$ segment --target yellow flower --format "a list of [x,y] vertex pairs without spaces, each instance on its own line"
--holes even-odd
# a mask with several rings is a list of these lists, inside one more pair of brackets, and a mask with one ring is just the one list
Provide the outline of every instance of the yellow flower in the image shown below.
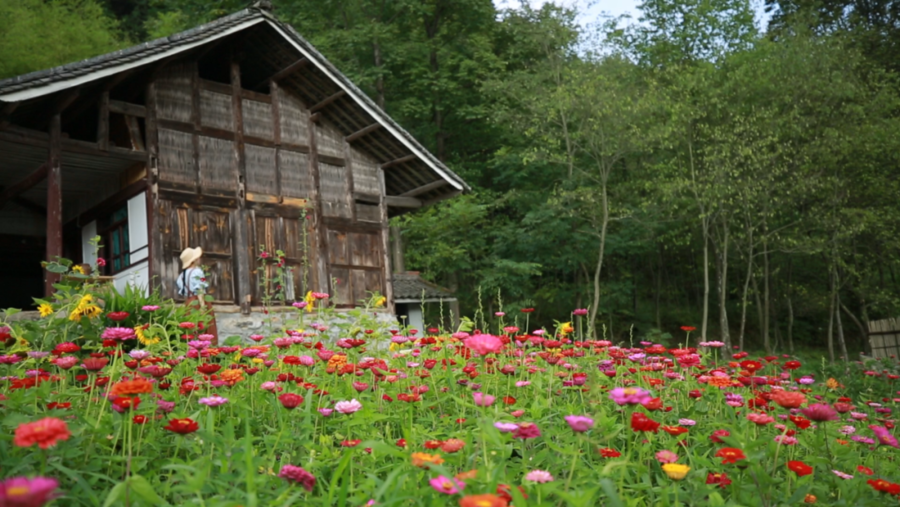
[[84,308],[81,312],[83,316],[87,317],[90,319],[98,317],[102,314],[102,309],[96,305],[90,304]]
[[375,301],[374,305],[376,308],[379,307],[383,307],[386,303],[386,297],[382,296]]
[[663,465],[662,464],[662,468],[669,478],[675,480],[683,480],[691,468],[689,466],[675,463],[668,463]]
[[261,364],[259,363],[264,363],[264,360],[261,358],[256,357],[251,360],[252,363]]
[[313,295],[312,291],[308,291],[304,299],[304,300],[307,304],[305,308],[307,312],[312,312],[314,307],[315,301],[316,301]]
[[147,337],[142,324],[134,327],[135,334],[137,338],[140,343],[146,346],[155,344],[160,342],[162,338],[156,337]]
[[400,349],[401,347],[401,345],[397,343],[392,342],[389,346],[389,351],[394,352]]
[[561,324],[561,332],[564,334],[568,334],[574,332],[574,329],[570,321],[565,323]]
[[86,294],[80,299],[78,307],[79,306],[84,306],[88,304],[93,302],[93,296],[90,294]]
[[52,306],[47,303],[42,303],[38,308],[41,317],[46,317],[52,314],[53,310]]
[[84,270],[82,266],[80,265],[76,265],[72,267],[72,271],[73,273],[84,274]]

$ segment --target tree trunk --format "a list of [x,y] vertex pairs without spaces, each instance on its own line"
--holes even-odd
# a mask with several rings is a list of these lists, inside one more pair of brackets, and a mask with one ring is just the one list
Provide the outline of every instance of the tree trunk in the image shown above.
[[835,277],[833,265],[832,266],[829,275],[829,281],[830,285],[829,290],[829,320],[827,332],[827,342],[830,361],[833,363],[835,359],[834,348],[834,325],[835,295],[836,297],[835,290],[836,285],[834,279]]
[[707,341],[708,320],[709,310],[709,294],[710,290],[709,271],[709,226],[708,219],[703,219],[703,280],[704,282],[702,304],[702,317],[700,341]]
[[748,243],[747,268],[742,293],[742,305],[741,320],[739,340],[739,346],[740,350],[744,350],[744,341],[746,326],[748,295],[749,288],[752,276],[753,262],[753,251],[752,230],[751,230]]
[[761,294],[759,289],[758,284],[756,277],[752,277],[752,282],[756,308],[757,312],[759,332],[761,333],[762,331],[764,320],[762,308]]
[[787,288],[786,293],[786,300],[788,315],[787,338],[789,353],[794,354],[793,333],[793,328],[794,316],[792,302],[792,258],[789,257],[788,262]]
[[763,275],[763,286],[764,294],[763,298],[764,302],[763,309],[763,327],[762,331],[764,348],[767,353],[771,353],[771,348],[769,332],[770,322],[770,286],[769,279],[770,275],[769,262],[769,254],[767,242],[767,237],[766,224],[764,220],[763,225],[763,239],[762,243],[763,249],[763,266],[764,270]]
[[727,278],[728,262],[729,232],[727,220],[723,219],[723,223],[722,244],[717,251],[718,280],[719,310],[720,340],[724,343],[727,350],[731,349],[729,326],[727,311]]
[[385,110],[385,99],[384,80],[382,72],[383,63],[382,59],[380,43],[376,40],[373,44],[373,51],[374,63],[377,74],[375,83],[376,93],[376,102],[381,109]]
[[598,250],[597,262],[593,278],[593,300],[589,317],[591,335],[596,337],[596,321],[600,300],[600,277],[603,264],[606,237],[609,218],[607,187],[607,181],[605,177],[601,177],[601,195],[602,217],[600,236],[600,244]]
[[656,325],[657,329],[662,329],[661,316],[661,307],[660,303],[662,288],[663,264],[662,245],[658,245],[658,267],[656,275],[655,307]]
[[835,321],[837,329],[838,342],[841,348],[842,358],[845,363],[849,361],[848,355],[842,322],[840,309],[841,305],[840,293],[839,289],[840,285],[840,275],[836,270],[835,279],[835,285],[836,285],[834,297],[835,297],[834,305],[835,317]]

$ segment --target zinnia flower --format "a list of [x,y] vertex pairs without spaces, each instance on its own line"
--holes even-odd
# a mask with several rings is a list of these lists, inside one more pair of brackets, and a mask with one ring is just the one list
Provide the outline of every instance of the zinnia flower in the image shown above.
[[774,401],[783,408],[799,408],[802,404],[806,402],[806,397],[802,393],[780,390],[782,391],[775,391],[772,395],[772,401]]
[[663,450],[656,453],[656,459],[661,463],[665,464],[670,463],[674,463],[678,460],[678,456],[674,452],[667,450]]
[[290,482],[299,484],[310,492],[312,491],[316,481],[315,477],[312,474],[301,467],[288,464],[283,466],[279,472],[278,476]]
[[343,414],[348,415],[356,412],[362,408],[362,404],[354,398],[349,401],[341,401],[336,403],[334,409]]
[[493,353],[497,353],[503,348],[503,343],[501,339],[493,335],[481,334],[477,334],[466,339],[463,343],[468,348],[482,356]]
[[105,329],[101,335],[101,338],[105,340],[111,340],[124,341],[133,339],[136,337],[134,329],[127,327],[110,327]]
[[214,396],[201,398],[197,401],[201,404],[211,407],[216,407],[224,404],[228,402],[228,399],[218,395],[212,395]]
[[290,410],[294,409],[302,403],[304,399],[302,396],[292,393],[286,393],[279,396],[278,397],[279,402],[286,408]]
[[800,410],[810,421],[822,422],[840,420],[840,416],[838,414],[830,405],[822,403],[818,403],[807,406],[809,407]]
[[886,428],[879,426],[875,425],[871,425],[868,427],[872,430],[880,444],[890,446],[896,448],[900,448],[897,438],[892,435]]
[[536,424],[527,422],[522,423],[518,423],[517,428],[513,431],[513,437],[523,439],[531,439],[536,438],[541,436],[540,430]]
[[609,398],[619,405],[633,405],[642,404],[653,398],[650,392],[639,388],[630,387],[626,388],[616,388],[610,391]]
[[734,448],[730,448],[726,447],[721,449],[716,452],[715,457],[723,458],[722,464],[729,464],[736,463],[737,461],[746,459],[746,457],[741,449]]
[[552,475],[549,472],[541,470],[532,470],[526,474],[524,479],[528,481],[539,483],[544,483],[553,481],[554,479]]
[[691,468],[689,466],[675,463],[668,463],[662,465],[662,469],[670,479],[675,480],[683,480]]
[[492,405],[495,401],[495,397],[490,395],[485,394],[481,392],[472,392],[474,403],[478,406],[487,407]]
[[574,432],[585,432],[591,429],[594,425],[594,420],[591,418],[586,416],[570,415],[564,418]]
[[175,418],[170,420],[168,425],[164,426],[164,429],[176,433],[184,435],[192,433],[199,429],[198,423],[189,418],[183,418],[181,419]]
[[22,423],[16,428],[13,442],[15,446],[24,447],[29,447],[36,444],[42,449],[47,449],[56,445],[59,440],[67,440],[71,435],[66,423],[62,420],[57,418],[50,417],[29,423]]
[[809,466],[801,461],[788,461],[787,465],[789,469],[794,472],[800,477],[808,475],[813,473],[813,468]]
[[452,479],[442,475],[430,480],[429,483],[434,490],[440,493],[449,494],[455,494],[462,490],[465,486],[465,483],[455,478]]
[[411,460],[413,465],[419,467],[424,467],[427,465],[432,464],[439,465],[445,462],[439,454],[433,454],[435,455],[424,453],[416,452],[411,454]]
[[506,500],[496,495],[487,493],[489,494],[472,495],[466,496],[460,499],[459,504],[460,507],[507,507],[508,503]]
[[42,477],[29,478],[23,477],[13,477],[0,482],[0,506],[9,507],[41,507],[58,495],[54,492],[58,489],[58,481],[52,478]]

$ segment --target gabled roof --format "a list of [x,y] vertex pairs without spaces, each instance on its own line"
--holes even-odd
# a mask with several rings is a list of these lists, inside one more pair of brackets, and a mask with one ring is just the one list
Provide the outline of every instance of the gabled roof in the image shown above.
[[405,273],[396,273],[392,275],[393,291],[394,300],[397,302],[441,301],[449,301],[455,299],[453,292],[437,285],[426,281],[420,277],[418,273],[412,272]]
[[415,197],[425,204],[447,198],[470,189],[464,181],[426,149],[391,118],[308,42],[291,27],[281,22],[266,10],[253,7],[181,33],[89,59],[0,81],[0,111],[5,103],[29,103],[78,86],[87,85],[170,58],[190,54],[192,50],[228,37],[237,37],[253,51],[253,57],[246,64],[260,74],[272,75],[296,62],[300,58],[306,58],[312,64],[285,79],[282,85],[298,95],[311,106],[338,95],[321,114],[346,136],[369,128],[371,133],[355,141],[379,163],[395,162],[385,167],[385,178],[389,196]]

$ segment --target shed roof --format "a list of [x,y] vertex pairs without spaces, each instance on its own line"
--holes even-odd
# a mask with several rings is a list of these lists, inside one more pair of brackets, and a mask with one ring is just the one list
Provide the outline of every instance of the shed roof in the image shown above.
[[[91,86],[120,74],[161,62],[202,51],[201,47],[228,38],[239,39],[240,47],[254,56],[243,61],[241,69],[258,76],[273,76],[304,58],[312,64],[284,78],[279,84],[297,95],[310,106],[326,101],[329,105],[321,110],[322,116],[346,136],[363,131],[366,135],[352,138],[355,145],[368,152],[384,167],[387,194],[401,198],[387,203],[415,207],[444,199],[470,189],[466,183],[401,127],[289,25],[281,22],[265,9],[252,7],[184,32],[85,60],[0,81],[0,111],[12,109],[10,117],[14,123],[16,115],[31,115],[39,108],[30,106],[38,102],[51,102],[60,93],[81,86]],[[15,110],[9,105],[26,105]]]
[[394,300],[398,302],[409,301],[419,301],[424,300],[428,301],[439,300],[449,301],[455,299],[453,292],[430,282],[426,281],[420,277],[418,273],[397,273],[392,276]]

